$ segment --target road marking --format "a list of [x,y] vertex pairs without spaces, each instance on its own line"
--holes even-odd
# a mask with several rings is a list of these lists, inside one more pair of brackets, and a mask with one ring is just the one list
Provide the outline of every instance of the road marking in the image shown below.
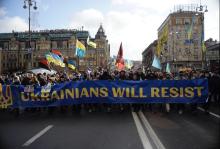
[[[209,114],[218,118],[220,118],[220,115],[214,113],[209,111],[207,111]],[[202,107],[198,107],[196,108],[204,112],[205,112],[205,109],[201,108]]]
[[37,139],[40,137],[50,129],[54,126],[52,125],[48,125],[47,127],[42,130],[34,136],[27,141],[22,145],[23,147],[28,146],[32,143]]
[[136,125],[136,126],[139,136],[141,139],[144,149],[153,149],[147,136],[145,133],[144,128],[143,128],[139,119],[136,113],[134,112],[132,112],[132,114],[134,121]]
[[158,149],[165,149],[164,145],[162,143],[154,131],[150,125],[148,121],[144,115],[142,111],[140,111],[139,114],[140,118],[142,121],[144,125],[147,129],[148,132],[150,136],[157,148]]

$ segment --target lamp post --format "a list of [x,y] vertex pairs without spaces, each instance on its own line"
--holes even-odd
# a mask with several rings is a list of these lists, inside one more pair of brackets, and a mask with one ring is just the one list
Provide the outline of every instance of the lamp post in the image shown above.
[[[201,37],[201,49],[202,47],[203,49],[204,35],[204,13],[208,12],[207,5],[203,5],[201,4],[201,0],[200,1],[200,5],[196,7],[196,15],[199,15],[200,12],[202,14],[201,19],[202,34]],[[205,68],[204,60],[206,63],[206,59],[205,61],[206,57],[205,52],[204,52],[202,48],[202,69],[203,68]]]
[[[31,20],[30,15],[30,10],[33,5],[33,8],[35,11],[37,9],[36,2],[35,0],[24,0],[24,4],[23,7],[25,10],[28,6],[28,11],[29,15],[28,19],[29,23],[29,33],[28,31],[29,35],[29,44],[28,49],[29,47],[28,52],[28,59],[29,59],[31,60],[27,63],[29,63],[28,68],[29,66],[29,70],[32,66],[32,58],[31,43],[31,38],[30,23]],[[29,57],[29,52],[31,52],[30,56]],[[33,2],[34,3],[34,7],[33,4]]]
[[[174,44],[175,38],[174,40],[175,36],[173,35],[177,35],[179,32],[175,31],[177,32],[170,32],[169,34],[171,35],[172,43],[172,59],[173,69],[175,73],[177,71],[176,68],[177,70],[176,66],[176,62],[177,60],[175,56],[176,54],[175,55],[176,51],[175,53],[176,49],[176,41]],[[174,46],[175,44],[175,48]]]
[[[196,12],[208,12],[207,5],[203,5],[201,4],[201,0],[200,1],[200,5],[196,7]],[[204,9],[205,7],[205,11]]]

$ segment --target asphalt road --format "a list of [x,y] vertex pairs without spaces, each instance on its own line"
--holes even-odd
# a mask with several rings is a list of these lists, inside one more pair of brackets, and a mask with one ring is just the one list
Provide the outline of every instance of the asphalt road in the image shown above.
[[[1,113],[0,134],[1,145],[0,149],[10,149],[25,148],[38,149],[42,148],[53,149],[104,149],[128,149],[126,148],[135,149],[143,149],[142,144],[137,131],[131,112],[126,112],[120,113],[116,112],[110,113],[101,112],[97,112],[89,113],[84,111],[77,114],[73,114],[70,112],[63,114],[56,112],[52,115],[48,115],[48,114],[44,112],[27,114],[25,111],[19,118],[15,118],[7,113]],[[28,146],[23,147],[22,145],[29,139],[43,129],[51,124],[53,127],[31,144]]]
[[219,149],[220,147],[220,124],[219,119],[213,117],[209,115],[199,111],[196,115],[193,115],[193,114],[189,112],[185,112],[184,114],[180,115],[176,113],[164,114],[166,113],[152,113],[146,112],[144,113],[150,124],[153,129],[165,147],[165,148],[170,149]]
[[[12,114],[7,111],[0,111],[0,149],[24,149],[22,148],[37,149],[43,148],[50,149],[128,149],[144,149],[149,148],[148,145],[152,148],[156,148],[162,144],[162,147],[169,149],[216,149],[220,147],[219,141],[220,139],[220,120],[217,118],[203,112],[198,111],[197,115],[194,115],[189,112],[186,112],[181,115],[175,112],[168,114],[159,112],[155,113],[143,111],[143,113],[139,112],[135,113],[130,111],[121,112],[117,111],[111,113],[107,113],[102,111],[89,113],[89,112],[83,110],[79,113],[73,113],[70,111],[62,115],[59,111],[55,111],[51,116],[46,111],[40,112],[23,112],[20,116],[15,118]],[[145,125],[145,120],[149,123],[151,128],[149,128]],[[152,129],[158,138],[157,140],[150,130]]]

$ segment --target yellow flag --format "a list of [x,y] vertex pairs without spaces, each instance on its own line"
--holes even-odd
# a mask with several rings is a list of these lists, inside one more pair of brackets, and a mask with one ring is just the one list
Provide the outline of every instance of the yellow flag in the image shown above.
[[3,89],[2,88],[2,84],[0,82],[0,92],[1,94]]
[[95,48],[96,48],[96,43],[91,41],[90,42],[89,35],[87,39],[87,44],[92,47]]
[[92,48],[96,48],[96,43],[91,41],[89,41],[89,46],[94,47]]
[[206,48],[204,40],[202,43],[202,50],[205,54],[206,51]]
[[166,25],[163,29],[161,34],[158,38],[156,50],[156,55],[159,56],[160,56],[163,44],[167,42],[168,38],[168,25]]

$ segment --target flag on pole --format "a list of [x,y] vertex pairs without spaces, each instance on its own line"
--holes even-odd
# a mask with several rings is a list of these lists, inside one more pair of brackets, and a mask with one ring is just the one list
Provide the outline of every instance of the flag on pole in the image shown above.
[[122,44],[121,42],[120,46],[116,60],[116,64],[115,64],[118,69],[119,70],[123,70],[125,66],[123,56],[123,49]]
[[171,73],[170,68],[170,64],[168,62],[166,66],[166,71],[167,73]]
[[62,53],[58,50],[53,49],[52,51],[51,49],[51,52],[60,56],[62,56]]
[[188,35],[188,40],[192,39],[193,27],[195,20],[195,16],[193,14],[192,19],[192,21],[190,26],[188,26],[187,37]]
[[166,25],[161,32],[160,37],[159,35],[157,43],[156,52],[157,56],[160,56],[162,49],[163,45],[167,42],[168,38],[168,25]]
[[67,60],[69,61],[66,63],[68,63],[68,67],[72,69],[73,70],[77,69],[76,68],[76,64],[75,61],[71,60]]
[[80,58],[84,57],[85,55],[86,48],[85,47],[80,41],[79,42],[77,38],[76,43],[76,50],[75,55],[76,55]]
[[125,66],[127,69],[131,69],[133,65],[133,62],[130,60],[126,59],[125,62]]
[[65,62],[64,64],[63,59],[56,54],[52,53],[50,53],[54,60],[54,64],[59,65],[57,66],[65,67]]
[[158,56],[154,55],[154,57],[153,61],[152,66],[158,69],[161,69],[161,66],[159,58],[156,57]]
[[54,63],[55,61],[53,57],[52,57],[50,53],[46,53],[48,54],[45,54],[45,57],[49,63]]
[[64,60],[62,53],[58,50],[53,49],[52,51],[51,49],[51,52],[57,55],[62,59]]
[[89,35],[87,39],[87,44],[90,46],[94,48],[96,48],[96,43],[91,41],[90,40]]
[[47,59],[41,59],[39,62],[39,66],[46,69],[50,70],[50,67],[49,63]]

